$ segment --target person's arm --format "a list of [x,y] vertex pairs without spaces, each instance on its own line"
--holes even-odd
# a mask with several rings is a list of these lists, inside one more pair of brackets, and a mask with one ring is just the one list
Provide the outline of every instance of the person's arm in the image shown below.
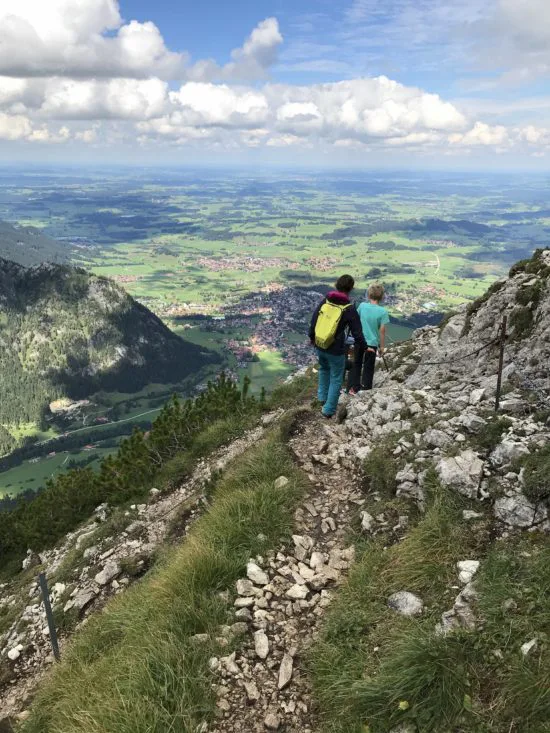
[[386,329],[386,325],[389,324],[390,320],[389,314],[385,311],[381,321],[381,324],[379,330],[379,353],[383,354],[385,347]]
[[385,344],[386,326],[382,324],[379,331],[379,354],[383,354],[385,348]]
[[349,325],[351,333],[355,341],[356,346],[360,347],[364,347],[366,343],[363,333],[361,322],[357,309],[352,305],[349,309]]

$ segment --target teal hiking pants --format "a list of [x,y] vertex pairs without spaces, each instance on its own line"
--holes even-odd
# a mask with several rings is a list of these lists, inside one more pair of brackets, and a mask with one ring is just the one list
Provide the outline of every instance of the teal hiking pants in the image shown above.
[[334,355],[318,348],[317,350],[319,365],[318,400],[324,404],[322,413],[327,416],[334,415],[336,411],[344,375],[346,360],[346,355]]

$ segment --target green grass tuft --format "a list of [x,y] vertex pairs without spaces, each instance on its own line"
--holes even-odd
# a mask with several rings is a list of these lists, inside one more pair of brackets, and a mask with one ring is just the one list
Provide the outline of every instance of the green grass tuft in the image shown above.
[[531,309],[526,306],[517,306],[512,312],[510,316],[510,325],[514,331],[513,337],[517,340],[526,337],[532,330],[534,323],[534,318]]
[[541,501],[550,502],[550,445],[529,456],[525,462],[524,483],[524,492],[526,496],[536,503]]
[[502,440],[504,434],[513,424],[512,420],[506,417],[498,417],[488,421],[473,438],[473,443],[477,449],[489,452],[495,449]]
[[379,491],[387,497],[394,496],[397,489],[396,475],[399,470],[399,464],[392,454],[394,447],[395,447],[391,441],[387,441],[376,446],[363,462],[363,486],[366,491]]

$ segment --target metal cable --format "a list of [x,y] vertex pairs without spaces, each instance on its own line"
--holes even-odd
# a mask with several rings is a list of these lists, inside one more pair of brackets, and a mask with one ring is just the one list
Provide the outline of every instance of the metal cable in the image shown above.
[[459,361],[475,356],[482,352],[484,350],[495,344],[499,342],[500,336],[492,340],[486,344],[483,345],[476,350],[462,356],[458,356],[451,359],[439,361],[418,362],[418,366],[450,364]]

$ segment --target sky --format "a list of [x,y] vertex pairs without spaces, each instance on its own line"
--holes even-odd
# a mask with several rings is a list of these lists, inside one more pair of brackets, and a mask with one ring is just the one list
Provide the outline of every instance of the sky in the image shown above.
[[324,166],[507,169],[547,169],[550,161],[550,0],[254,0],[29,0],[0,0],[0,161],[82,163],[298,165]]

